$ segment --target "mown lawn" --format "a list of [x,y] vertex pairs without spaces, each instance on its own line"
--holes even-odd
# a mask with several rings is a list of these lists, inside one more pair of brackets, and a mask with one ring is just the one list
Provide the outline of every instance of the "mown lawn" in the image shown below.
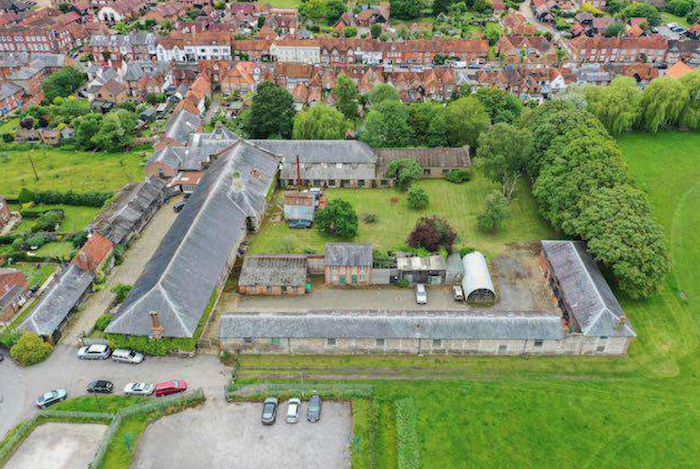
[[47,278],[57,270],[59,266],[53,263],[19,263],[11,265],[11,267],[22,271],[27,278],[28,283],[30,287],[38,286],[42,285]]
[[[14,147],[0,146],[0,172],[3,176],[0,180],[0,194],[10,197],[17,196],[23,187],[32,190],[52,190],[84,192],[89,191],[118,191],[125,183],[140,180],[144,174],[143,166],[144,160],[150,154],[150,150],[145,149],[122,153],[98,153],[78,151],[67,148],[48,148],[44,149],[37,147],[32,150],[18,150]],[[30,153],[39,177],[38,182],[35,178],[29,158]]]
[[[66,233],[72,233],[82,231],[93,219],[100,211],[100,208],[92,207],[75,206],[65,205],[38,205],[33,209],[63,209],[65,216],[58,231]],[[36,222],[36,219],[23,219],[19,226],[12,231],[15,233],[21,233],[28,232]],[[13,210],[19,210],[19,207],[13,207]]]
[[[620,296],[621,303],[638,335],[626,358],[565,357],[535,358],[419,357],[243,357],[239,377],[253,380],[271,373],[298,374],[303,371],[307,382],[314,373],[338,380],[345,374],[365,382],[376,373],[376,399],[415,398],[419,408],[418,425],[421,468],[519,467],[593,468],[604,467],[698,467],[697,455],[700,450],[700,382],[700,220],[700,134],[667,132],[656,135],[628,134],[618,140],[637,184],[648,194],[653,210],[667,237],[673,266],[658,295],[645,301],[632,301]],[[395,457],[377,454],[378,468],[395,467]],[[391,423],[391,416],[384,416],[378,426]],[[401,380],[381,379],[392,374],[400,375]],[[274,365],[274,370],[255,368]]]
[[46,257],[54,257],[59,259],[66,260],[66,261],[70,259],[70,255],[74,248],[73,244],[68,241],[55,241],[47,244],[34,251],[37,256]]
[[[372,242],[377,250],[385,250],[405,245],[408,236],[419,218],[426,215],[439,214],[445,217],[455,228],[458,234],[456,246],[469,246],[494,256],[503,251],[504,243],[534,241],[555,236],[537,213],[531,196],[523,184],[511,206],[511,215],[502,231],[494,235],[480,232],[476,225],[476,217],[483,209],[483,200],[496,186],[478,174],[470,182],[459,185],[442,180],[423,180],[416,183],[428,192],[430,199],[430,206],[421,212],[408,208],[406,193],[394,189],[332,189],[327,191],[329,200],[342,199],[349,201],[360,215],[359,235],[351,241],[358,242]],[[333,237],[321,235],[316,229],[289,229],[285,223],[276,223],[268,220],[258,235],[253,240],[250,247],[251,253],[302,252],[306,250],[322,253],[326,242],[339,241]],[[377,216],[377,222],[369,224],[362,221],[362,214],[372,213]],[[282,194],[278,193],[276,200],[279,204]]]

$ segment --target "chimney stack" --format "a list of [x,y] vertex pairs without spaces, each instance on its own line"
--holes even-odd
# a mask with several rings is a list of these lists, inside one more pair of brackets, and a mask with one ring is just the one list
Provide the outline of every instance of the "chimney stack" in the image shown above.
[[152,335],[151,333],[153,339],[159,339],[163,337],[164,329],[159,320],[159,313],[156,311],[151,311],[149,314],[151,318],[151,329]]

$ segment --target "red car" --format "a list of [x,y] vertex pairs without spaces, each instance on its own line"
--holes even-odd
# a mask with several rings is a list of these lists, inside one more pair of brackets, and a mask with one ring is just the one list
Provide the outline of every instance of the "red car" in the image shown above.
[[155,390],[154,392],[156,396],[163,396],[183,392],[187,389],[187,383],[183,380],[173,380],[167,382],[157,383],[155,386]]

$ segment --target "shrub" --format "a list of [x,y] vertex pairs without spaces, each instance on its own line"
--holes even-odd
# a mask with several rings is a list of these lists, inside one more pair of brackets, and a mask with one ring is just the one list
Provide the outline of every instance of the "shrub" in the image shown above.
[[0,333],[0,345],[8,349],[10,349],[17,343],[20,338],[22,334],[19,330],[7,327]]
[[86,242],[88,237],[88,233],[85,231],[81,231],[71,236],[70,241],[72,243],[73,247],[77,249],[82,247]]
[[54,191],[30,191],[25,188],[21,190],[18,198],[20,203],[33,202],[37,204],[56,205],[62,204],[76,206],[101,207],[114,195],[110,192],[102,192],[94,191],[82,193],[77,193],[70,190],[66,192]]
[[389,165],[386,176],[396,178],[396,183],[399,188],[404,191],[408,189],[415,181],[419,179],[422,173],[422,168],[416,160],[409,158],[403,158],[392,161]]
[[12,133],[4,133],[6,134],[2,134],[2,139],[4,143],[11,143],[14,141],[15,137],[16,136]]
[[470,181],[471,175],[467,170],[463,169],[455,170],[450,171],[446,177],[447,181],[452,183],[459,184]]
[[396,285],[401,288],[407,288],[411,285],[410,284],[409,280],[405,278],[402,278],[398,280]]
[[112,349],[129,349],[153,356],[165,356],[178,350],[194,350],[195,344],[194,339],[178,338],[171,338],[153,339],[143,336],[128,336],[116,334],[107,334],[109,344]]
[[317,227],[320,232],[344,238],[352,238],[357,235],[358,227],[358,218],[357,213],[352,205],[346,201],[341,199],[337,199],[332,201],[324,208],[318,211],[315,218],[315,222]]
[[118,284],[110,291],[115,294],[114,302],[118,304],[123,302],[127,297],[133,288],[133,285]]
[[365,223],[370,224],[376,223],[378,220],[377,214],[371,212],[370,213],[366,213],[362,215],[362,219]]
[[464,256],[470,253],[475,251],[476,250],[472,247],[461,247],[463,248],[459,248],[458,253],[459,251],[460,256]]
[[455,230],[444,218],[437,216],[427,216],[419,219],[414,229],[410,234],[407,242],[410,247],[415,248],[423,248],[430,252],[436,252],[443,246],[448,252],[452,252],[452,247],[457,235]]
[[477,221],[478,227],[481,231],[493,233],[497,232],[503,225],[509,213],[508,210],[508,202],[504,195],[499,191],[494,191],[486,197],[484,212],[477,216]]
[[422,210],[428,207],[429,203],[429,197],[427,192],[422,188],[413,186],[409,189],[408,194],[408,203],[409,207],[415,210]]
[[31,233],[46,232],[52,232],[56,231],[60,224],[65,218],[63,210],[50,210],[42,214],[34,225],[31,229]]
[[22,366],[30,366],[42,362],[51,354],[53,347],[42,339],[36,334],[32,332],[25,332],[11,348],[10,351],[11,356]]
[[95,329],[99,331],[104,332],[107,327],[113,319],[113,315],[111,314],[102,314],[98,319],[95,324]]
[[39,233],[30,237],[26,239],[25,243],[28,247],[33,248],[35,247],[38,248],[52,241],[52,237],[47,234],[43,233]]

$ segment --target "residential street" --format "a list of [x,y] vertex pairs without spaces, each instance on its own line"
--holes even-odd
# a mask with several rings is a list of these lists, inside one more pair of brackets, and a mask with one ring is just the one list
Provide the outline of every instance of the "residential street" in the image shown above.
[[59,345],[47,361],[29,368],[19,368],[7,357],[0,365],[0,438],[23,419],[38,411],[34,405],[34,399],[45,392],[53,389],[62,388],[67,389],[69,398],[86,394],[85,390],[89,382],[98,379],[106,379],[114,382],[116,393],[119,395],[127,382],[138,381],[155,382],[173,379],[185,379],[190,389],[203,388],[208,399],[223,399],[223,388],[230,377],[230,370],[220,363],[216,356],[202,355],[190,359],[174,357],[156,358],[149,357],[141,365],[131,365],[114,362],[110,360],[82,361],[76,357],[77,348],[72,346]]

